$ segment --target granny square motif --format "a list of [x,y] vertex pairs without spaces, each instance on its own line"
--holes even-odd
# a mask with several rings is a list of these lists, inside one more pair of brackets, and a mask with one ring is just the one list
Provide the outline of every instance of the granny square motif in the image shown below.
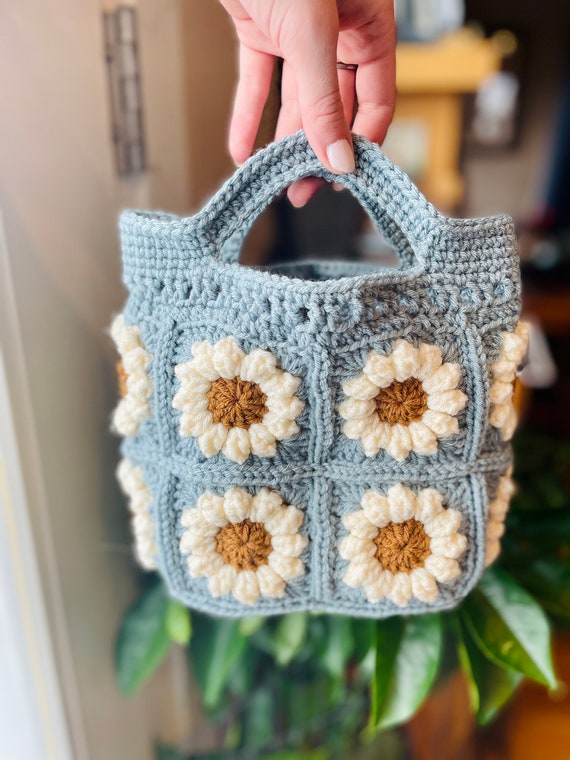
[[[118,349],[121,398],[112,418],[115,430],[124,437],[118,477],[130,505],[137,558],[144,568],[159,569],[172,595],[191,607],[217,615],[275,614],[304,609],[376,618],[452,608],[474,586],[485,567],[497,557],[512,490],[510,440],[517,422],[512,400],[515,376],[526,349],[527,327],[520,321],[520,277],[512,221],[507,217],[458,221],[441,216],[375,145],[355,136],[356,170],[338,177],[323,168],[300,132],[253,155],[195,217],[179,218],[169,214],[127,211],[121,217],[124,281],[130,293],[123,312],[113,321],[112,334]],[[240,243],[255,218],[289,184],[309,175],[342,182],[357,198],[398,253],[401,264],[397,270],[350,262],[306,262],[259,269],[238,264]]]

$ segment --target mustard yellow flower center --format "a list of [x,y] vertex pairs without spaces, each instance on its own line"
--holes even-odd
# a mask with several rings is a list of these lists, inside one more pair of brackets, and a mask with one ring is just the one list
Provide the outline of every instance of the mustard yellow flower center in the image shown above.
[[385,422],[391,425],[399,424],[408,425],[412,422],[421,420],[424,413],[427,409],[427,402],[428,396],[423,387],[421,381],[414,377],[411,377],[402,382],[394,381],[386,388],[381,389],[375,398],[376,412],[381,422]]
[[400,572],[409,573],[415,569],[422,567],[425,561],[430,554],[430,538],[426,533],[422,522],[412,518],[401,523],[392,522],[380,529],[374,541],[376,548],[375,556],[381,565],[383,569],[396,573]]
[[239,523],[230,523],[220,529],[216,535],[216,550],[222,557],[225,563],[232,565],[237,571],[250,570],[254,571],[261,566],[267,564],[272,548],[271,536],[262,523],[258,522],[253,522],[248,518]]
[[232,379],[219,378],[212,383],[207,393],[209,401],[208,409],[212,413],[214,422],[223,424],[228,430],[235,427],[247,429],[252,425],[261,422],[267,411],[266,403],[267,397],[255,382],[245,381],[237,377]]

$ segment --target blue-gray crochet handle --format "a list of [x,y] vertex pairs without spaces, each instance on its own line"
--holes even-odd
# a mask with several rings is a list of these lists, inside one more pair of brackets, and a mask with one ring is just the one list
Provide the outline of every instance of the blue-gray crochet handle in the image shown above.
[[[443,303],[448,294],[457,309],[470,312],[472,319],[483,327],[492,317],[481,310],[484,305],[494,305],[493,287],[505,290],[503,283],[518,283],[520,276],[512,218],[505,215],[480,219],[450,219],[439,213],[422,195],[407,176],[384,155],[378,146],[357,135],[353,136],[356,164],[354,172],[337,176],[324,168],[309,145],[304,132],[298,132],[259,151],[238,170],[196,215],[183,218],[174,215],[154,212],[126,211],[121,215],[121,231],[125,282],[129,290],[143,281],[182,279],[187,268],[203,259],[225,265],[237,264],[241,242],[255,220],[274,198],[295,181],[308,176],[321,177],[330,182],[340,182],[358,199],[377,227],[394,247],[402,263],[397,277],[411,277],[427,275],[439,293],[438,299]],[[520,307],[520,293],[513,291],[511,307],[514,314]]]
[[427,234],[440,215],[421,194],[406,175],[385,156],[378,146],[357,135],[353,136],[356,166],[353,173],[342,175],[333,174],[322,165],[310,146],[304,133],[300,131],[281,141],[270,145],[250,158],[192,220],[204,254],[217,255],[221,253],[224,260],[235,261],[239,255],[239,245],[223,246],[237,234],[237,240],[241,241],[257,217],[280,193],[295,181],[309,176],[320,177],[329,182],[340,182],[357,198],[380,230],[387,236],[404,258],[410,259],[410,247],[420,263],[427,252],[426,246]]

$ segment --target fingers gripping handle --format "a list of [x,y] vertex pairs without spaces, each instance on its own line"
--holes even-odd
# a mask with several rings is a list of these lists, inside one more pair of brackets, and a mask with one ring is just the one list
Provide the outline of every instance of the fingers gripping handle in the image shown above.
[[232,245],[222,252],[225,243],[237,233],[244,237],[255,220],[270,203],[293,182],[308,176],[321,177],[330,182],[340,182],[357,198],[378,228],[397,249],[411,247],[419,264],[425,260],[430,232],[439,215],[414,186],[406,175],[389,161],[376,145],[361,137],[354,135],[356,166],[354,173],[336,176],[323,167],[309,145],[303,132],[299,132],[260,151],[250,158],[193,219],[193,227],[204,253],[236,261],[239,254],[239,246]]

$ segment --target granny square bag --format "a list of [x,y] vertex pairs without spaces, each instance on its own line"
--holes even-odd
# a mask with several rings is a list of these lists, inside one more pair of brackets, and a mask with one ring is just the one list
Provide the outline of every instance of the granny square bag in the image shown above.
[[[255,154],[194,217],[180,218],[168,214],[127,211],[120,217],[125,282],[130,293],[123,313],[115,318],[111,331],[121,356],[119,368],[122,397],[114,413],[114,427],[124,438],[118,478],[130,501],[137,556],[143,567],[159,569],[172,595],[193,608],[219,615],[275,614],[305,609],[377,618],[452,608],[475,585],[485,566],[495,559],[511,492],[509,443],[516,422],[512,399],[515,374],[525,351],[526,327],[519,323],[520,279],[512,221],[507,217],[459,221],[441,216],[375,145],[355,136],[356,170],[336,177],[322,167],[301,132]],[[238,264],[240,240],[263,209],[292,182],[310,175],[345,184],[399,254],[399,269],[323,260],[257,269]]]

